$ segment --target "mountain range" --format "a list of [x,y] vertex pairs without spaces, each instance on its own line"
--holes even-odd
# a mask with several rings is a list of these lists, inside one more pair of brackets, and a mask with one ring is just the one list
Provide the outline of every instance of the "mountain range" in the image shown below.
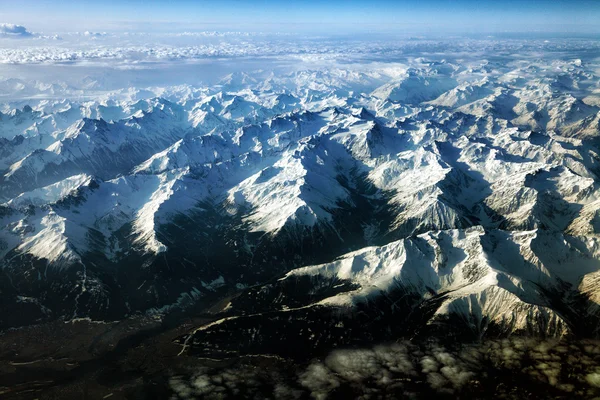
[[[510,65],[484,61],[476,65],[423,60],[401,71],[306,70],[263,78],[236,72],[210,88],[178,87],[162,91],[157,97],[142,89],[130,89],[130,98],[94,100],[38,100],[0,112],[0,273],[1,329],[57,320],[115,321],[138,313],[163,318],[175,312],[207,314],[212,320],[177,339],[183,351],[207,355],[271,353],[296,356],[348,345],[408,337],[476,338],[528,334],[546,337],[597,336],[600,324],[600,163],[600,102],[597,69],[578,59]],[[41,84],[12,80],[3,84],[34,93]]]

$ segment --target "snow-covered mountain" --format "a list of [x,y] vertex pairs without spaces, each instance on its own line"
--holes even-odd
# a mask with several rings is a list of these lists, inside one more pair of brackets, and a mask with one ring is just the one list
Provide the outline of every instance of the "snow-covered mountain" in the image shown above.
[[[600,262],[598,104],[590,100],[598,90],[597,68],[579,60],[497,65],[484,60],[477,65],[419,59],[407,69],[360,72],[338,69],[272,74],[265,79],[245,73],[230,74],[213,87],[156,89],[95,101],[45,100],[6,108],[0,115],[0,254],[2,258],[0,327],[13,326],[60,318],[118,319],[133,313],[167,314],[175,309],[217,310],[216,320],[179,339],[186,349],[203,342],[200,352],[259,351],[293,335],[301,343],[324,347],[426,332],[466,332],[474,337],[525,332],[546,336],[597,335]],[[26,81],[3,82],[14,91],[29,91]],[[359,329],[365,322],[374,324],[369,332]]]

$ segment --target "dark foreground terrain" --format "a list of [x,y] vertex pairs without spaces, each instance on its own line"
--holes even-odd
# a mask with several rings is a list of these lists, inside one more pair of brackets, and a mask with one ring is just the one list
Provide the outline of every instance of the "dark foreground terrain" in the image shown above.
[[430,341],[398,341],[369,347],[340,349],[308,359],[288,359],[273,355],[231,355],[227,358],[212,359],[193,356],[174,341],[197,326],[207,323],[207,318],[163,322],[149,318],[137,317],[114,323],[95,323],[84,320],[73,322],[57,322],[6,331],[0,335],[0,399],[106,399],[281,398],[285,399],[366,398],[458,398],[549,399],[594,398],[600,395],[600,343],[596,341],[546,340],[517,337],[457,345]]

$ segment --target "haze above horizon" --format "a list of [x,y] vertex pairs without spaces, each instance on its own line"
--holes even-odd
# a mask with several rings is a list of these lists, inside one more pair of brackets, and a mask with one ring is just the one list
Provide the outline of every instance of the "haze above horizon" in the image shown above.
[[314,1],[298,1],[267,0],[255,1],[226,0],[217,2],[190,0],[163,1],[153,0],[64,1],[34,0],[19,4],[2,0],[2,22],[23,25],[34,32],[66,32],[86,30],[164,32],[207,30],[319,33],[345,33],[364,32],[417,34],[454,33],[498,33],[507,32],[600,33],[600,2],[591,0],[568,1],[564,0],[487,1],[461,0],[394,1],[388,0],[362,1],[350,0]]

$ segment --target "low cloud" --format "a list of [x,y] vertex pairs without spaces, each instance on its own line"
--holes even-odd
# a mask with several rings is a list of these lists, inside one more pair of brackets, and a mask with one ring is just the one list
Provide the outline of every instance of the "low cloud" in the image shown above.
[[105,32],[97,32],[85,31],[83,34],[83,36],[94,38],[102,37],[107,36],[107,33]]
[[367,349],[336,350],[322,360],[315,360],[307,365],[290,367],[287,362],[281,365],[274,364],[267,368],[244,364],[223,369],[206,368],[198,370],[186,377],[182,376],[173,377],[170,382],[175,399],[258,398],[272,397],[286,399],[311,398],[321,400],[332,398],[401,398],[427,399],[437,395],[466,398],[496,398],[519,399],[533,387],[545,393],[544,398],[593,398],[600,395],[600,346],[598,342],[586,341],[572,343],[553,340],[541,341],[532,339],[515,338],[449,348],[435,343],[418,345],[408,342],[379,346]]
[[33,37],[33,34],[27,30],[27,28],[21,25],[12,24],[4,23],[0,23],[0,37],[13,38],[24,38]]

